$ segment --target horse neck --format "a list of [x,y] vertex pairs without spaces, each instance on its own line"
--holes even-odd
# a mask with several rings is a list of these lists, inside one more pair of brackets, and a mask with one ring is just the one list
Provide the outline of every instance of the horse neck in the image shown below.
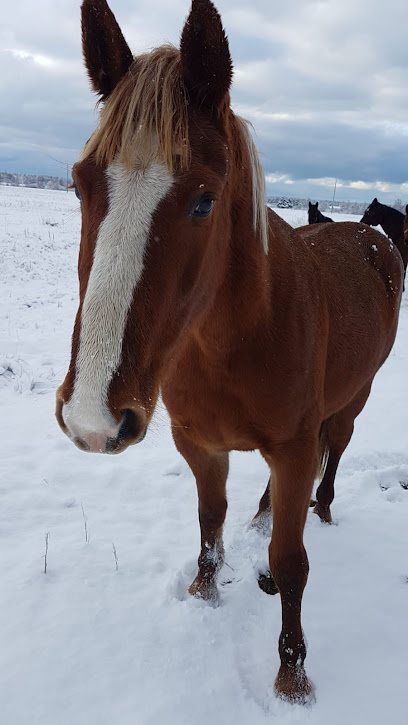
[[403,235],[403,227],[404,215],[396,209],[382,205],[380,223],[384,231],[393,242],[398,241]]
[[217,262],[222,268],[213,302],[195,329],[196,336],[209,347],[220,349],[220,341],[226,348],[230,347],[234,339],[241,340],[249,334],[259,322],[268,305],[270,280],[269,271],[269,258],[264,250],[259,232],[254,230],[252,200],[248,191],[251,187],[250,171],[236,168],[230,171],[229,194],[230,199],[229,210],[225,209],[225,214],[230,221],[227,230],[228,239],[223,240],[223,256]]

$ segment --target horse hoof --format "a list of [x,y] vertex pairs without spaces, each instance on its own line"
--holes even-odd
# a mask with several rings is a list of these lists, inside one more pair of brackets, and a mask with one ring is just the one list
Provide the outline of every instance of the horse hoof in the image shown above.
[[323,523],[331,524],[332,522],[332,518],[329,505],[328,507],[323,506],[317,502],[316,503],[313,512],[318,515],[320,519]]
[[248,527],[249,530],[256,530],[261,534],[265,536],[270,536],[272,529],[272,515],[270,511],[264,511],[254,517]]
[[288,703],[309,706],[315,702],[315,694],[314,687],[307,676],[303,666],[287,667],[281,666],[275,681],[275,693],[278,698]]
[[213,581],[209,582],[199,577],[199,574],[194,581],[193,581],[188,590],[191,595],[196,598],[206,601],[210,603],[214,606],[218,605],[220,600],[219,593],[215,582]]
[[258,585],[262,591],[269,595],[274,595],[280,593],[269,571],[265,573],[260,573],[258,577]]

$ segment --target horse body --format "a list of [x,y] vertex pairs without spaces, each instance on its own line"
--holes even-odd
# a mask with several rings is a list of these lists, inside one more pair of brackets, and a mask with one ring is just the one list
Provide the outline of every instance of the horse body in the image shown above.
[[[217,601],[216,577],[223,560],[222,529],[227,507],[228,451],[259,449],[271,468],[271,482],[262,498],[255,524],[272,508],[274,521],[269,557],[271,572],[282,598],[282,628],[279,646],[281,664],[275,685],[278,695],[294,702],[305,702],[314,690],[303,669],[306,651],[300,619],[301,601],[309,563],[303,543],[303,531],[315,475],[321,467],[325,472],[318,490],[316,511],[323,521],[330,521],[336,468],[353,430],[354,420],[366,402],[375,373],[386,358],[395,337],[401,293],[402,261],[383,235],[362,225],[347,223],[293,229],[264,205],[264,176],[246,126],[228,107],[232,65],[220,18],[210,0],[193,0],[191,13],[183,31],[180,51],[164,48],[133,60],[115,19],[104,0],[83,1],[83,45],[86,64],[95,90],[102,96],[101,123],[72,172],[82,203],[82,228],[79,260],[80,302],[73,335],[70,370],[57,393],[57,418],[62,430],[82,449],[115,454],[143,439],[160,391],[171,418],[174,441],[195,475],[198,491],[201,544],[197,575],[189,590],[194,596]],[[98,51],[111,46],[111,55]]]
[[[176,444],[195,472],[195,459],[202,450],[215,466],[216,457],[230,450],[260,450],[274,471],[276,460],[287,445],[305,438],[320,442],[315,467],[327,456],[329,461],[322,484],[318,490],[316,511],[324,521],[331,521],[330,506],[334,493],[334,476],[340,457],[352,434],[355,418],[361,411],[369,394],[373,377],[388,355],[396,334],[400,288],[401,266],[398,256],[381,234],[348,221],[327,229],[306,227],[294,230],[270,211],[274,232],[270,237],[267,273],[262,266],[256,274],[245,258],[245,247],[241,250],[238,280],[224,284],[208,314],[191,329],[184,345],[174,359],[162,386],[163,399],[171,417]],[[214,596],[212,560],[208,567],[201,561],[203,571],[200,582],[202,596]],[[241,285],[247,269],[247,281],[252,290],[252,300],[262,300],[264,304],[256,306],[256,319],[247,316],[254,309],[248,300],[246,287]],[[271,503],[267,494],[257,515],[261,518]],[[299,480],[296,495],[303,496],[303,481]],[[227,474],[225,457],[218,462]]]
[[[295,231],[274,217],[267,268],[261,266],[256,274],[246,259],[246,249],[240,249],[237,279],[226,279],[207,314],[191,328],[184,348],[177,353],[163,383],[163,399],[174,423],[209,450],[266,450],[296,435],[302,420],[316,407],[316,392],[319,404],[318,417],[321,422],[346,405],[373,376],[388,354],[395,334],[396,315],[393,285],[398,287],[399,265],[385,238],[347,221],[329,232],[320,228],[310,230],[308,226]],[[380,299],[376,290],[380,276],[383,287]],[[248,299],[248,288],[258,303],[254,306]],[[338,284],[338,264],[342,267],[342,285]],[[352,324],[343,325],[345,315],[352,318]],[[247,285],[241,285],[247,269]],[[354,300],[356,285],[359,289],[358,299]],[[228,265],[232,278],[235,271]],[[276,234],[279,227],[285,234]]]

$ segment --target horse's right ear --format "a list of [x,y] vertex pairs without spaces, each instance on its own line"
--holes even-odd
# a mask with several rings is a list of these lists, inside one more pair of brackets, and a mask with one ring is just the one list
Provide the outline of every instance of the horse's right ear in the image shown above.
[[374,198],[372,203],[375,204],[379,203],[378,202],[377,198]]
[[184,81],[190,101],[211,111],[218,111],[230,87],[232,78],[232,61],[230,55],[228,41],[223,28],[220,17],[211,0],[192,0],[192,7],[182,32],[180,47],[181,68]]
[[94,91],[101,95],[101,100],[105,100],[128,70],[133,61],[133,56],[125,40],[113,13],[105,0],[84,0],[81,7],[82,27],[82,46],[85,63]]
[[311,209],[312,205],[310,201],[308,202],[309,204],[309,209]]
[[408,203],[405,208],[405,212],[407,216],[408,214]]

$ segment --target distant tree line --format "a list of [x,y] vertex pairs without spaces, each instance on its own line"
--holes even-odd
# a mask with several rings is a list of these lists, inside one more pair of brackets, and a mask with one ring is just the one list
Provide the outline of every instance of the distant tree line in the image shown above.
[[27,174],[21,174],[5,172],[0,172],[0,185],[15,186],[33,188],[60,190],[66,191],[67,186],[67,182],[66,178]]
[[[319,210],[324,214],[331,213],[332,202],[328,200],[313,199],[307,198],[297,198],[277,196],[269,196],[268,203],[271,207],[288,208],[303,210],[307,210],[309,201],[319,201]],[[363,215],[369,203],[369,202],[342,201],[336,200],[333,205],[333,212],[346,214]],[[401,199],[397,198],[392,205],[397,210],[405,213],[405,206]]]

